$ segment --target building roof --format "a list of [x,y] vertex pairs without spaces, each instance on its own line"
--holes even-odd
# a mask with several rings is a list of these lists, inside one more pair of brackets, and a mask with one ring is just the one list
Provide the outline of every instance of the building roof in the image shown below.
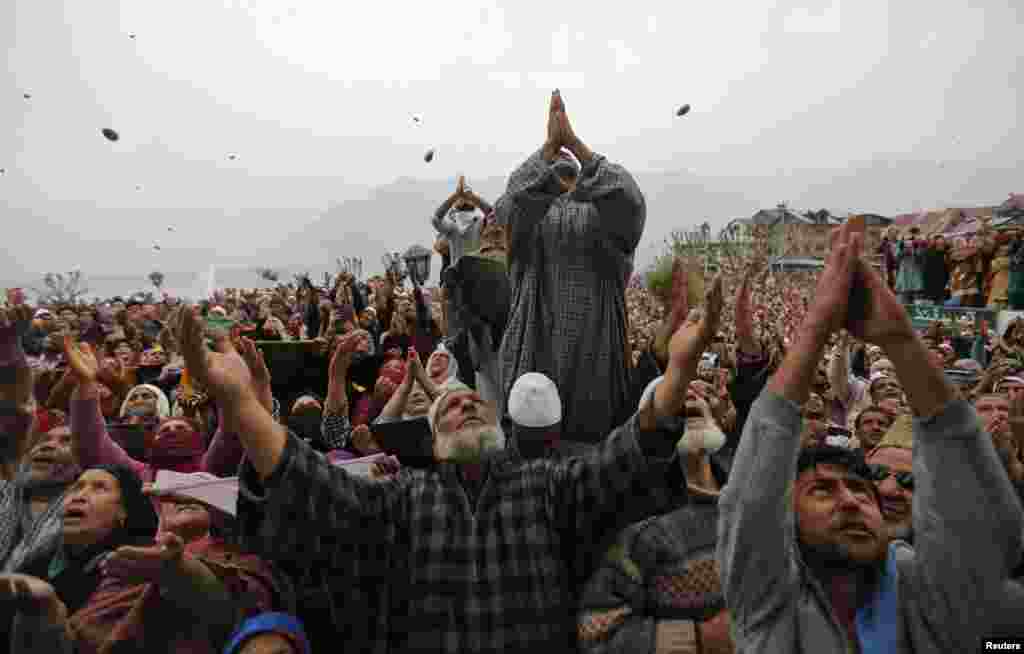
[[761,210],[745,221],[748,224],[773,226],[782,222],[789,224],[803,223],[804,224],[814,224],[814,221],[791,211],[784,205],[780,205],[773,209]]

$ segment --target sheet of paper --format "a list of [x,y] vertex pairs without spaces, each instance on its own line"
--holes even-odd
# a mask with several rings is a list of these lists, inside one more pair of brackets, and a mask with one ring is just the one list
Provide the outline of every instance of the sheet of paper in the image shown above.
[[374,463],[392,460],[397,464],[397,459],[394,457],[385,453],[379,453],[368,456],[355,459],[342,460],[332,457],[329,452],[328,457],[329,462],[333,465],[344,468],[348,473],[359,476],[369,477],[372,466]]
[[239,483],[237,477],[221,478],[206,472],[188,473],[181,473],[169,470],[159,470],[153,487],[156,492],[188,497],[213,507],[232,516],[237,515],[237,504]]

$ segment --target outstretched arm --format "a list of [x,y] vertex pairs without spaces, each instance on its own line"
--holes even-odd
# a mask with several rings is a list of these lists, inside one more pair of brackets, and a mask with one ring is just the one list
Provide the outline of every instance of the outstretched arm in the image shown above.
[[91,465],[113,463],[127,466],[143,479],[147,467],[145,463],[134,459],[117,443],[110,437],[100,406],[100,394],[97,380],[99,373],[99,364],[96,356],[89,344],[76,344],[66,335],[64,345],[70,371],[79,384],[72,393],[70,416],[70,421],[79,463],[84,467]]
[[28,306],[23,305],[4,310],[0,308],[0,449],[2,453],[2,464],[13,465],[24,451],[34,417],[33,386],[33,376],[22,346],[23,337],[31,325],[32,312]]
[[[748,416],[727,484],[720,498],[719,534],[716,549],[726,601],[741,634],[751,626],[771,620],[786,603],[792,600],[792,592],[799,582],[799,572],[791,558],[795,529],[791,493],[800,445],[801,419],[799,407],[808,398],[818,364],[830,333],[843,324],[858,249],[857,238],[845,226],[834,232],[830,254],[818,284],[814,304],[808,313],[793,345]],[[747,641],[746,645],[752,649],[767,645]]]
[[891,361],[915,415],[913,459],[915,486],[913,505],[915,567],[910,579],[919,609],[928,623],[941,626],[951,643],[951,651],[964,651],[976,646],[982,639],[1018,626],[1024,606],[1024,588],[1011,578],[1013,569],[1019,564],[1024,530],[1024,512],[991,440],[970,405],[958,398],[941,370],[929,364],[929,355],[921,339],[915,334],[905,309],[875,272],[862,265],[861,273],[870,291],[873,312],[864,339],[880,345]]

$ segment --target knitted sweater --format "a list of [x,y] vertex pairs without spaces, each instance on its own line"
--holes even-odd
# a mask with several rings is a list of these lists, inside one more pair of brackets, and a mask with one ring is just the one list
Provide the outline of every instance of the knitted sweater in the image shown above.
[[[581,650],[595,654],[616,653],[652,654],[656,652],[656,624],[663,620],[703,621],[711,618],[724,609],[717,564],[714,558],[718,518],[717,493],[702,492],[691,487],[689,504],[673,512],[636,523],[624,530],[584,589],[578,623],[578,633]],[[692,651],[697,652],[697,643],[692,642]]]

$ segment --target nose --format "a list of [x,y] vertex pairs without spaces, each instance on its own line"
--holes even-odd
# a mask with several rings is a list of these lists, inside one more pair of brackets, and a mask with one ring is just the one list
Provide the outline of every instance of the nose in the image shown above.
[[857,498],[847,484],[840,484],[837,496],[837,507],[841,510],[851,510],[859,508],[859,503]]

